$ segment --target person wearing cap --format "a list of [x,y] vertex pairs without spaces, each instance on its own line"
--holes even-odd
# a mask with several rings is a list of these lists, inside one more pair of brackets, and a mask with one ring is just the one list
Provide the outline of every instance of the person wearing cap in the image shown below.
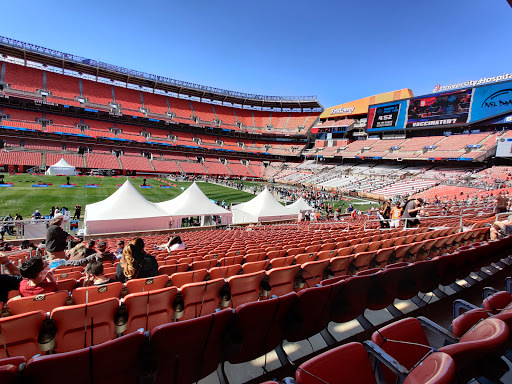
[[420,199],[412,199],[408,200],[404,206],[402,216],[402,218],[408,219],[404,223],[404,229],[409,228],[413,228],[419,226],[420,222],[416,215],[421,211],[423,203],[423,199],[419,198]]
[[35,211],[31,216],[34,220],[38,220],[41,219],[41,215],[39,211],[40,210],[35,210]]
[[113,261],[117,260],[116,256],[107,249],[107,243],[104,241],[99,241],[97,244],[97,249],[96,258],[100,261]]
[[46,246],[46,250],[48,257],[50,261],[56,258],[65,259],[65,250],[67,246],[67,240],[72,239],[80,243],[79,239],[71,235],[62,229],[62,225],[64,218],[63,214],[58,214],[50,221],[50,225],[47,230],[45,242]]
[[94,240],[89,240],[87,244],[85,252],[85,256],[89,256],[94,255],[98,252],[97,251],[95,248],[95,244],[96,244]]

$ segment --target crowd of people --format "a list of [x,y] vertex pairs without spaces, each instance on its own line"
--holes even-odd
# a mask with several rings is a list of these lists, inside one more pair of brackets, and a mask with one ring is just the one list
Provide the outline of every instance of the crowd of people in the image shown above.
[[[46,249],[42,252],[37,252],[18,267],[2,252],[0,252],[0,263],[7,274],[0,274],[0,301],[6,302],[10,291],[19,291],[20,297],[25,297],[54,292],[58,290],[58,285],[54,277],[54,270],[62,265],[71,266],[84,266],[84,273],[83,286],[102,285],[117,281],[124,283],[131,279],[154,277],[158,275],[158,264],[155,257],[145,251],[144,242],[139,236],[131,240],[126,247],[123,240],[117,241],[117,248],[111,252],[104,240],[96,243],[93,239],[86,243],[68,233],[62,229],[63,216],[60,212],[54,216],[47,231],[43,248],[28,245],[36,249]],[[174,236],[162,247],[170,252],[187,248],[179,236]],[[104,261],[118,262],[116,267],[115,278],[105,277],[103,263]]]

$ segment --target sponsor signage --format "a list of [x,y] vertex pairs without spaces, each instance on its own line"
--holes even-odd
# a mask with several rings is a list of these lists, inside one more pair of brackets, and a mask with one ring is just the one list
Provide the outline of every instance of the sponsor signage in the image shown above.
[[331,115],[336,114],[350,114],[354,112],[355,107],[339,107],[341,108],[332,109],[331,111]]
[[460,88],[471,87],[492,83],[504,81],[508,80],[512,80],[512,73],[504,73],[503,75],[491,77],[487,78],[488,77],[483,77],[478,80],[469,80],[465,82],[461,83],[446,85],[436,85],[433,90],[434,93],[452,90]]
[[408,100],[402,100],[400,101],[392,102],[370,106],[368,113],[367,126],[368,132],[372,132],[396,129],[403,129],[405,126],[405,121],[407,114],[407,110]]
[[[506,82],[508,83],[495,84],[484,87],[479,87],[474,89],[473,101],[471,111],[469,122],[473,122],[508,113],[508,112],[512,112],[512,82]],[[511,120],[507,121],[505,118],[505,122],[510,122]]]
[[418,128],[434,126],[443,126],[459,124],[463,124],[467,122],[471,103],[471,99],[473,88],[435,95],[430,95],[418,98],[409,99],[409,104],[406,128]]

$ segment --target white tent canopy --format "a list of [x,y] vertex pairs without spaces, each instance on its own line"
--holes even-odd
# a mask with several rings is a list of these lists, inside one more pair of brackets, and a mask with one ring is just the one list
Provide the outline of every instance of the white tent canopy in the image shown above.
[[61,175],[72,176],[76,175],[76,169],[68,163],[66,161],[63,157],[56,164],[52,165],[46,170],[46,174],[49,175]]
[[232,215],[230,211],[218,206],[207,197],[201,190],[195,182],[190,187],[178,196],[176,198],[156,204],[160,209],[166,212],[169,216],[172,216],[172,227],[177,228],[181,227],[181,222],[183,218],[201,216],[201,225],[206,225],[213,224],[212,220],[212,216],[221,216],[221,224],[230,224]]
[[145,199],[128,180],[116,191],[105,200],[95,203],[86,205],[84,220],[87,234],[111,233],[118,232],[169,229],[169,215],[155,204]]
[[301,212],[310,211],[314,211],[314,207],[313,209],[302,197],[298,199],[298,200],[291,204],[285,207],[289,210],[289,211],[295,214],[297,214]]
[[247,202],[232,206],[233,217],[233,221],[235,224],[265,221],[296,219],[297,215],[291,212],[277,201],[266,187],[258,196]]

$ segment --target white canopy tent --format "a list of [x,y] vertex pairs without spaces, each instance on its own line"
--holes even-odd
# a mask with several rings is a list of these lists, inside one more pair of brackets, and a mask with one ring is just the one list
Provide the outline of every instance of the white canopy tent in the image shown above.
[[55,164],[50,166],[46,171],[46,175],[61,175],[72,176],[76,175],[76,169],[68,163],[66,161],[63,157]]
[[104,200],[96,203],[86,205],[84,219],[86,234],[92,234],[109,233],[135,231],[154,230],[168,229],[170,226],[170,219],[168,214],[154,203],[150,202],[144,198],[136,188],[127,180],[117,191]]
[[176,198],[155,204],[172,218],[172,228],[177,228],[181,227],[182,218],[194,217],[201,216],[201,225],[214,225],[212,216],[221,216],[221,223],[226,225],[231,223],[232,213],[224,208],[218,206],[207,197],[201,190],[195,182]]
[[285,207],[287,209],[291,212],[297,215],[301,212],[312,211],[314,211],[314,207],[313,209],[302,197],[293,203]]
[[266,187],[261,193],[250,201],[232,206],[233,218],[233,224],[267,221],[293,219],[297,219],[297,214],[291,212],[277,201]]

